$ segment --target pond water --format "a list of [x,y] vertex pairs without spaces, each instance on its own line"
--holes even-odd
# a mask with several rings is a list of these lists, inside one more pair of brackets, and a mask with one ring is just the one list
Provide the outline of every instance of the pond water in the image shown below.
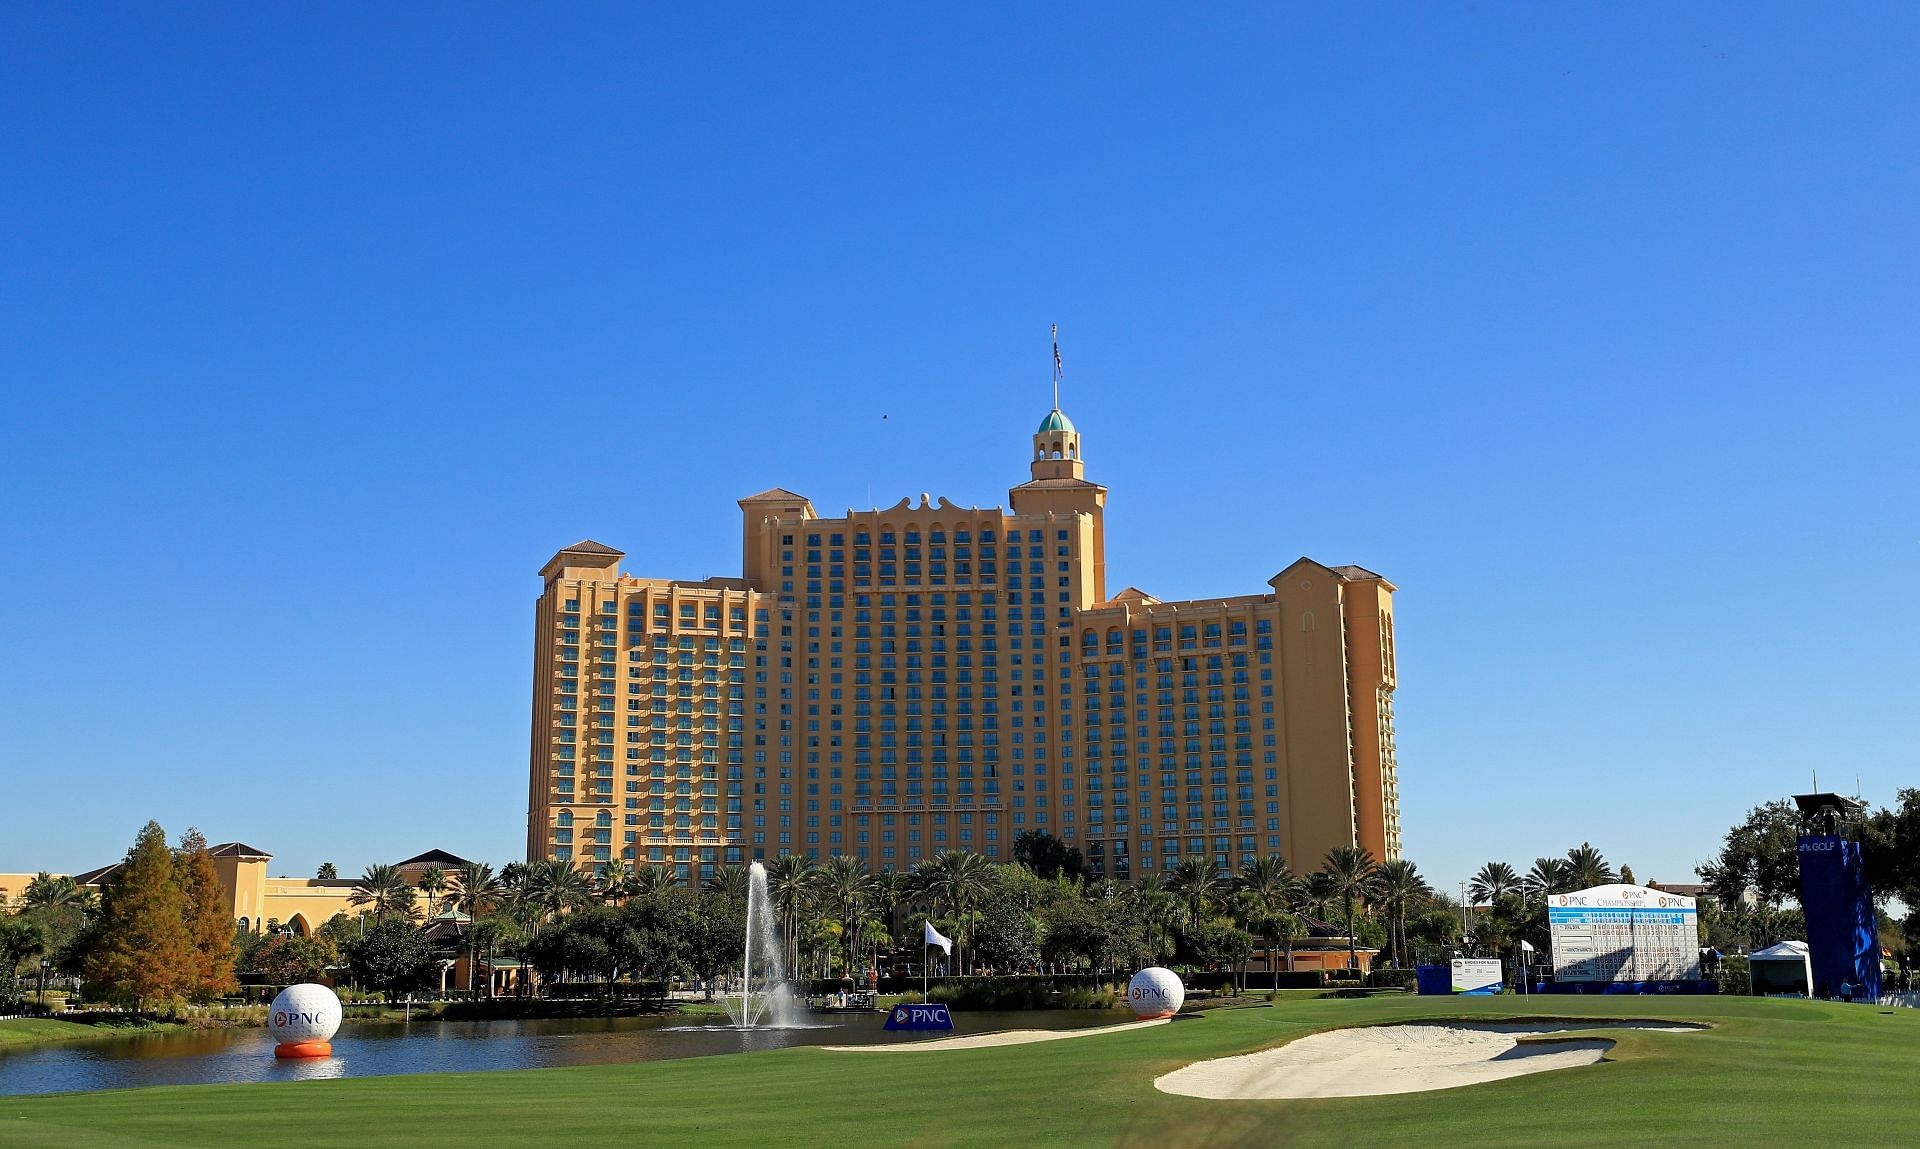
[[[814,1029],[741,1031],[689,1017],[475,1021],[349,1022],[333,1040],[333,1057],[285,1062],[273,1057],[273,1042],[264,1028],[195,1030],[36,1047],[0,1054],[0,1096],[162,1085],[275,1081],[638,1062],[823,1044],[847,1045],[918,1040],[915,1035],[884,1031],[885,1014],[821,1015]],[[1072,1029],[1112,1024],[1129,1018],[1107,1011],[1052,1011],[955,1013],[955,1033],[981,1033],[1017,1029]]]

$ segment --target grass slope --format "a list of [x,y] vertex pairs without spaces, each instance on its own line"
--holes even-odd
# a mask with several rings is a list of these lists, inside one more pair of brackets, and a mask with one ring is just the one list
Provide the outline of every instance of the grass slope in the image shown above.
[[166,1032],[178,1029],[177,1025],[165,1023],[121,1024],[83,1024],[54,1019],[38,1018],[17,1018],[0,1021],[0,1050],[60,1042],[109,1039],[141,1033]]
[[[182,1087],[0,1100],[0,1143],[10,1147],[243,1146],[269,1141],[278,1149],[302,1147],[668,1145],[1179,1146],[1492,1145],[1628,1146],[1682,1143],[1871,1145],[1902,1144],[1920,1124],[1920,1012],[1754,999],[1404,999],[1288,1001],[1271,1008],[1216,1011],[1164,1027],[1003,1049],[879,1056],[808,1049],[619,1066],[237,1086]],[[1273,1102],[1213,1101],[1166,1096],[1151,1088],[1152,1077],[1190,1061],[1259,1049],[1314,1030],[1424,1018],[1526,1016],[1675,1018],[1712,1023],[1712,1032],[1680,1035],[1621,1032],[1609,1063],[1453,1090],[1379,1098]]]

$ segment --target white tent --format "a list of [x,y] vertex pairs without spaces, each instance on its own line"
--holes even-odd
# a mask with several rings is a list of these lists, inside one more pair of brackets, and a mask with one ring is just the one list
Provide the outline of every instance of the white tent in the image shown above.
[[1751,992],[1757,996],[1773,994],[1794,994],[1809,997],[1812,986],[1811,963],[1807,943],[1800,941],[1785,941],[1748,955]]

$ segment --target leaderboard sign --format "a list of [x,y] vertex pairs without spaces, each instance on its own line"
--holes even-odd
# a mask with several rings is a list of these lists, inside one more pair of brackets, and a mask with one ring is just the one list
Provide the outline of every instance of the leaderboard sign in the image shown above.
[[1634,885],[1614,884],[1548,897],[1548,920],[1556,982],[1632,982],[1694,980],[1700,977],[1697,914],[1695,899]]

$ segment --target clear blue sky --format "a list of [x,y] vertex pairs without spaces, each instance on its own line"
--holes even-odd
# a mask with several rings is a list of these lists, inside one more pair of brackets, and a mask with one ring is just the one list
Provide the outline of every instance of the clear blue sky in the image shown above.
[[1047,406],[1047,324],[1058,322],[1091,475],[1109,485],[1111,578],[1168,597],[1251,592],[1298,555],[1379,569],[1399,584],[1399,710],[1407,851],[1439,882],[1590,841],[1643,878],[1684,879],[1746,807],[1821,780],[1883,800],[1920,778],[1911,676],[1920,310],[1920,16],[1911,6],[1329,5],[1238,9],[498,6],[13,5],[0,23],[0,870],[89,867],[117,858],[144,819],[267,847],[290,872],[391,860],[434,846],[504,863],[523,849],[534,573],[558,546],[589,536],[626,549],[635,572],[689,578],[738,570],[738,497],[779,483],[833,510],[923,491],[990,506],[1024,475],[1028,432]]

